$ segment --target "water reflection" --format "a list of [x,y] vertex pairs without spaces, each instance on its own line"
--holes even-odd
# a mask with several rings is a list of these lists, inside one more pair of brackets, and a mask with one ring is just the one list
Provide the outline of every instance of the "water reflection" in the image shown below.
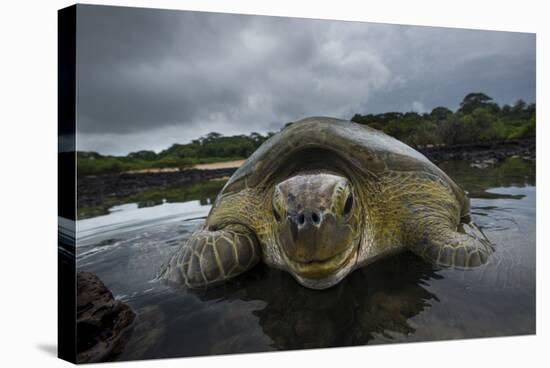
[[255,311],[254,315],[258,317],[262,331],[271,338],[273,349],[291,349],[359,345],[367,344],[378,335],[390,338],[396,334],[407,335],[414,333],[416,329],[407,321],[437,301],[437,297],[423,286],[428,280],[440,278],[431,267],[411,253],[403,253],[355,272],[335,287],[321,291],[310,290],[301,286],[286,273],[259,266],[248,275],[220,287],[204,291],[191,291],[204,301],[224,300],[261,301],[265,303],[265,308]]
[[460,161],[453,161],[443,162],[439,166],[455,180],[468,194],[470,198],[476,198],[495,199],[500,198],[519,199],[524,198],[520,195],[497,193],[492,192],[488,189],[494,188],[535,186],[536,178],[535,172],[536,168],[534,161],[530,161],[519,158],[512,157],[503,161],[495,163],[488,167],[483,169],[473,166],[470,162]]
[[161,199],[161,204],[147,207],[131,204],[112,208],[109,214],[77,222],[78,239],[77,260],[79,269],[96,273],[117,297],[129,303],[138,315],[132,338],[118,360],[136,359],[372,344],[392,342],[496,336],[535,333],[535,163],[513,158],[484,169],[473,167],[467,162],[442,163],[442,168],[460,185],[469,192],[474,220],[496,245],[496,251],[487,265],[470,271],[435,269],[412,254],[405,252],[355,271],[335,287],[321,291],[306,289],[295,282],[289,274],[260,265],[229,283],[208,290],[196,291],[168,287],[155,281],[157,269],[204,220],[190,220],[206,216],[215,193],[185,202],[178,202],[177,188],[145,196]]
[[78,219],[82,220],[100,216],[107,215],[118,210],[123,209],[125,204],[130,204],[139,208],[144,208],[153,207],[167,203],[180,203],[184,202],[197,201],[203,206],[207,206],[213,203],[218,193],[223,187],[225,183],[225,178],[220,180],[211,180],[186,184],[181,184],[164,187],[159,187],[153,188],[130,195],[123,195],[125,191],[121,190],[121,193],[111,193],[88,201],[79,199],[78,204]]

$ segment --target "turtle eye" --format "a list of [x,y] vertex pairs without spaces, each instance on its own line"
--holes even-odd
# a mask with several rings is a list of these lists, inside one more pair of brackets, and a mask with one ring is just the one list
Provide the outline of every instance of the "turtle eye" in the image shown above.
[[353,196],[351,192],[348,195],[348,196],[345,203],[343,212],[345,216],[349,215],[349,214],[351,211],[353,204]]

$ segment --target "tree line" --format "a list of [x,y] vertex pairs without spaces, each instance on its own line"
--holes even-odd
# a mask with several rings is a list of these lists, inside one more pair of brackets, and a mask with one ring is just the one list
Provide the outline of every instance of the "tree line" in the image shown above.
[[161,168],[175,168],[184,169],[196,164],[228,161],[244,159],[251,155],[262,143],[275,133],[269,133],[265,135],[254,132],[248,135],[225,136],[216,132],[212,132],[207,135],[194,140],[187,144],[174,144],[168,148],[158,153],[148,150],[132,152],[125,156],[102,155],[96,152],[77,152],[77,176],[109,174],[137,170]]
[[[499,105],[490,97],[480,92],[466,94],[455,113],[444,106],[435,107],[430,113],[405,112],[390,112],[378,114],[355,114],[350,120],[380,130],[414,147],[421,147],[429,145],[453,145],[487,141],[498,141],[534,137],[536,130],[536,104],[519,100],[513,105]],[[248,135],[224,136],[216,131],[185,144],[176,144],[158,153],[148,150],[133,152],[125,156],[102,155],[96,152],[77,152],[77,171],[79,176],[117,173],[134,170],[157,168],[177,168],[184,169],[196,164],[245,159],[253,153],[258,147],[275,133],[271,132],[264,135],[254,132]],[[291,124],[287,123],[283,128]]]
[[435,108],[429,113],[406,112],[408,113],[394,112],[379,114],[353,115],[352,121],[380,130],[414,147],[419,147],[438,144],[453,145],[489,141],[499,141],[530,137],[534,137],[536,130],[536,107],[534,103],[528,104],[522,100],[518,100],[515,104],[499,106],[492,98],[478,91],[465,96],[456,112],[441,106]]

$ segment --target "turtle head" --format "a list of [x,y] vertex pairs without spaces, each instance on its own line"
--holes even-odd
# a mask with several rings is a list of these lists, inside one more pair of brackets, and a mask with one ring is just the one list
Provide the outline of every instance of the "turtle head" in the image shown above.
[[351,182],[343,176],[321,173],[296,175],[281,182],[274,188],[272,203],[276,237],[288,270],[301,284],[309,288],[322,289],[335,285],[353,269],[356,261],[359,242],[358,205]]

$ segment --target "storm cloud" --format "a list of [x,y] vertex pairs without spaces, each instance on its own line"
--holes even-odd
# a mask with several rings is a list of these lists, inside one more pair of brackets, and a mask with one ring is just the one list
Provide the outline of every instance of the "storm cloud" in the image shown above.
[[535,101],[535,38],[534,34],[288,18],[82,5],[77,6],[77,149],[113,154],[122,154],[141,149],[161,150],[176,142],[185,143],[214,130],[227,135],[277,131],[287,122],[314,115],[323,115],[350,119],[354,113],[377,113],[389,111],[428,111],[440,105],[455,109],[465,94],[475,91],[485,92],[500,103],[512,103],[521,98],[530,102]]

